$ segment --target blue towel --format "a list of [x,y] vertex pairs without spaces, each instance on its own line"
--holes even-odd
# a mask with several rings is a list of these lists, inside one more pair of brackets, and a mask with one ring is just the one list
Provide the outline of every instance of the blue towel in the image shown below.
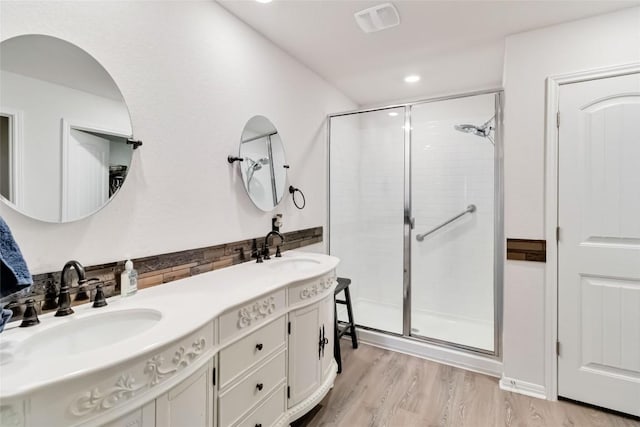
[[33,284],[33,280],[18,245],[15,241],[9,228],[5,221],[0,216],[0,260],[1,264],[0,291],[0,298],[7,296]]
[[0,334],[4,329],[5,325],[8,323],[12,316],[12,311],[7,309],[0,309]]

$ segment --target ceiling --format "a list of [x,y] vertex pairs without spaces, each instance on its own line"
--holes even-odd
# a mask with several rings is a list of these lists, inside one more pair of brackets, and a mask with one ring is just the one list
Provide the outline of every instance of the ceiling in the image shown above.
[[[429,95],[501,86],[502,79],[504,40],[507,35],[640,5],[640,0],[628,1],[605,0],[601,1],[526,1],[516,0],[494,1],[443,1],[397,0],[393,1],[400,15],[400,25],[380,32],[366,34],[359,29],[352,14],[358,11],[387,1],[344,0],[333,1],[276,0],[266,5],[255,1],[217,0],[223,7],[310,68],[336,87],[361,106],[369,106],[396,100],[416,99]],[[402,80],[407,74],[419,74],[422,78],[419,83],[407,84]]]

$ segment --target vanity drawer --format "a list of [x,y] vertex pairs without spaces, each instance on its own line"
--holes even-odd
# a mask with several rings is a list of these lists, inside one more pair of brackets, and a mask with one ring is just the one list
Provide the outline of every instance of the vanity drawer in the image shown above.
[[254,411],[238,423],[233,426],[236,427],[254,427],[260,425],[263,427],[270,427],[276,424],[276,423],[284,413],[285,409],[286,395],[286,389],[284,384],[280,388]]
[[290,306],[303,303],[320,297],[331,292],[336,282],[335,272],[333,271],[322,276],[300,282],[298,285],[290,287],[288,290],[289,294],[289,304]]
[[244,371],[250,368],[258,362],[270,354],[279,347],[284,345],[286,337],[285,317],[281,316],[280,318],[264,326],[226,348],[220,352],[220,387],[223,388],[230,382]]
[[250,410],[261,400],[276,388],[282,387],[285,381],[285,351],[283,350],[252,373],[241,382],[224,393],[220,395],[219,408],[219,419],[221,427],[229,426],[236,422],[241,416]]
[[258,298],[248,303],[222,314],[219,321],[220,329],[220,343],[223,345],[246,331],[275,318],[278,314],[283,313],[286,308],[286,297],[285,290],[283,289],[268,295]]

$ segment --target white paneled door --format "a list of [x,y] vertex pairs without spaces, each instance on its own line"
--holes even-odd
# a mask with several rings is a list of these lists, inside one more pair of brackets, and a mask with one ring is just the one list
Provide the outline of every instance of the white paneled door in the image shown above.
[[65,159],[63,159],[63,172],[62,222],[82,218],[94,212],[101,207],[108,201],[110,144],[109,140],[89,132],[75,129],[70,129]]
[[640,73],[562,85],[560,91],[558,218],[560,237],[558,245],[559,339],[561,345],[558,360],[558,390],[560,396],[640,416]]

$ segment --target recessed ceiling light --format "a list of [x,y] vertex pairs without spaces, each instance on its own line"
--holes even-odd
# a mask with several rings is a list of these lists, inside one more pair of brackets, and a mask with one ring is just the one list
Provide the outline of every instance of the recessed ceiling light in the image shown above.
[[398,116],[399,113],[397,112],[389,112],[388,115],[392,117]]
[[268,3],[272,2],[272,0],[256,0],[257,2],[265,4]]
[[404,78],[404,81],[407,83],[414,83],[420,81],[420,76],[418,75],[409,75]]

